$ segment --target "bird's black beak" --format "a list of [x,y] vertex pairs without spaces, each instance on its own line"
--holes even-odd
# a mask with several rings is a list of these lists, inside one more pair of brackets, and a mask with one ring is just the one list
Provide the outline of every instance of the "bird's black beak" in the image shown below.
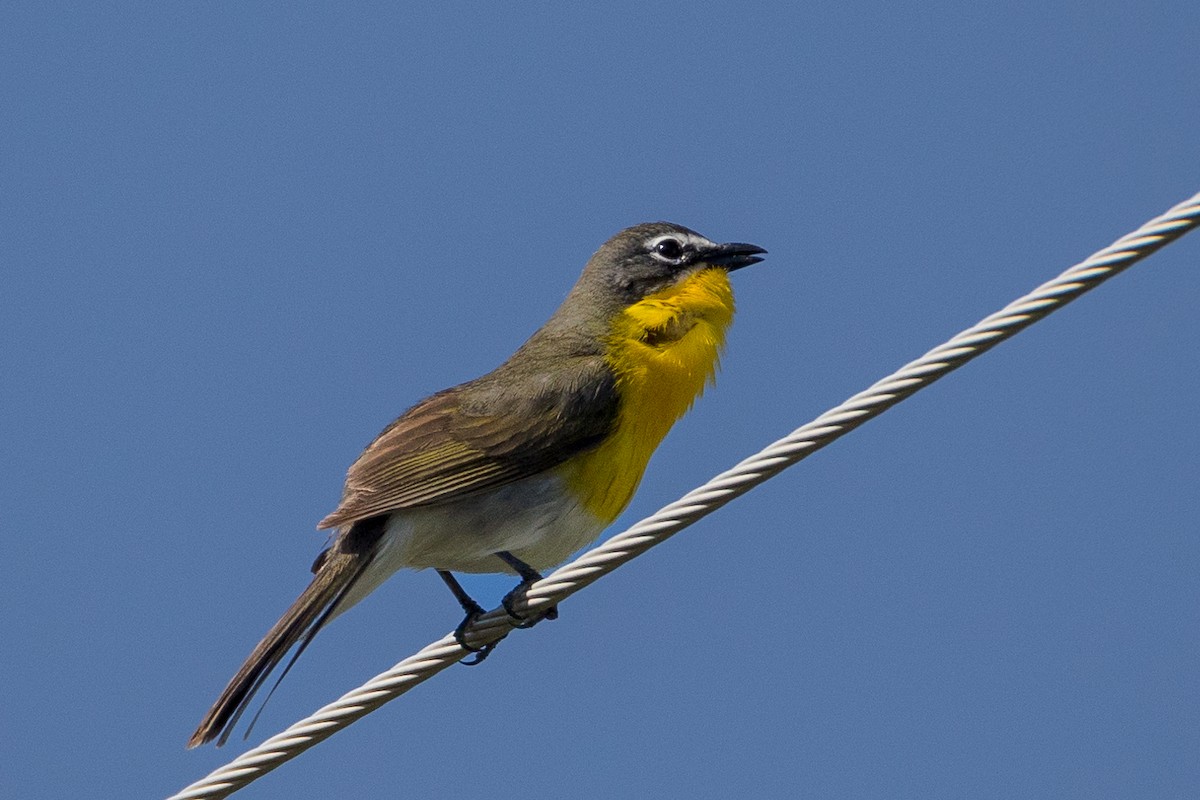
[[722,267],[729,271],[733,271],[762,261],[758,254],[766,254],[766,250],[756,245],[745,243],[726,243],[716,245],[701,252],[697,260],[710,265]]

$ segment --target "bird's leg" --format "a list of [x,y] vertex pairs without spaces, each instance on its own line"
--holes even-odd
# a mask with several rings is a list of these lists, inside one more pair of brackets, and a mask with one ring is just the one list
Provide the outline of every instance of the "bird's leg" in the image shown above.
[[555,620],[558,615],[557,607],[553,606],[545,610],[541,615],[531,619],[516,612],[513,607],[513,601],[531,585],[542,579],[541,574],[529,565],[508,551],[498,551],[495,555],[501,559],[509,566],[520,575],[522,579],[520,584],[503,597],[502,604],[507,614],[519,623],[514,627],[523,628],[531,627],[542,619]]
[[444,570],[437,570],[439,575],[449,588],[462,608],[465,614],[464,618],[454,631],[454,638],[459,645],[474,654],[473,660],[462,659],[460,663],[470,666],[476,665],[482,662],[496,646],[496,641],[479,648],[473,647],[466,643],[464,635],[466,629],[477,619],[485,613],[484,609],[466,592],[451,572]]

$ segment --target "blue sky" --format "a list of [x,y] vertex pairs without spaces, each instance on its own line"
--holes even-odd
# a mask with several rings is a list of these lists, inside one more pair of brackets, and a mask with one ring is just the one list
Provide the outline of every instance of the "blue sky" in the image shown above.
[[[251,647],[301,589],[324,538],[313,525],[337,503],[345,467],[386,423],[423,395],[493,368],[551,313],[597,245],[623,226],[662,218],[771,250],[767,262],[735,275],[740,309],[718,384],[664,442],[624,522],[633,522],[1199,189],[1196,3],[675,3],[288,7],[6,4],[0,12],[0,263],[0,402],[3,541],[0,796],[163,797],[238,755],[243,743],[185,752],[188,734]],[[513,635],[481,669],[455,668],[242,791],[240,797],[668,796],[673,797],[1160,797],[1193,795],[1200,786],[1200,426],[1196,422],[1200,235],[1176,244],[562,605],[560,621]],[[403,573],[319,636],[266,708],[255,743],[447,632],[460,615],[433,573]],[[484,576],[467,586],[492,605],[510,584]]]

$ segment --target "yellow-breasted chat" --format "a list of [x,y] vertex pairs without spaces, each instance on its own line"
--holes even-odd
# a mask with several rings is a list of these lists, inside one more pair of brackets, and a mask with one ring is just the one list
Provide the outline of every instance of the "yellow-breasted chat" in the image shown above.
[[[194,733],[188,746],[225,740],[263,681],[294,647],[293,661],[328,621],[354,605],[400,568],[435,568],[465,611],[458,634],[484,610],[464,591],[452,572],[518,574],[522,581],[505,599],[505,609],[514,594],[591,542],[628,506],[655,447],[713,379],[735,307],[729,272],[761,261],[762,247],[741,243],[718,244],[687,228],[662,222],[633,226],[613,236],[591,258],[561,306],[508,360],[486,375],[427,397],[385,428],[350,467],[340,505],[317,526],[337,531],[330,545],[313,564],[314,579],[248,657]],[[476,664],[492,646],[478,652]]]

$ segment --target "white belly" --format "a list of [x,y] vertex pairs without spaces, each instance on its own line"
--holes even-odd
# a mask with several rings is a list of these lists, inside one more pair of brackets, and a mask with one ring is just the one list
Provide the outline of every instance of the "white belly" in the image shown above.
[[334,613],[340,614],[370,593],[399,568],[434,568],[459,572],[482,573],[514,572],[494,553],[505,550],[541,572],[555,566],[596,539],[607,525],[583,508],[568,492],[562,480],[554,474],[543,474],[444,505],[411,508],[392,512],[375,558]]

